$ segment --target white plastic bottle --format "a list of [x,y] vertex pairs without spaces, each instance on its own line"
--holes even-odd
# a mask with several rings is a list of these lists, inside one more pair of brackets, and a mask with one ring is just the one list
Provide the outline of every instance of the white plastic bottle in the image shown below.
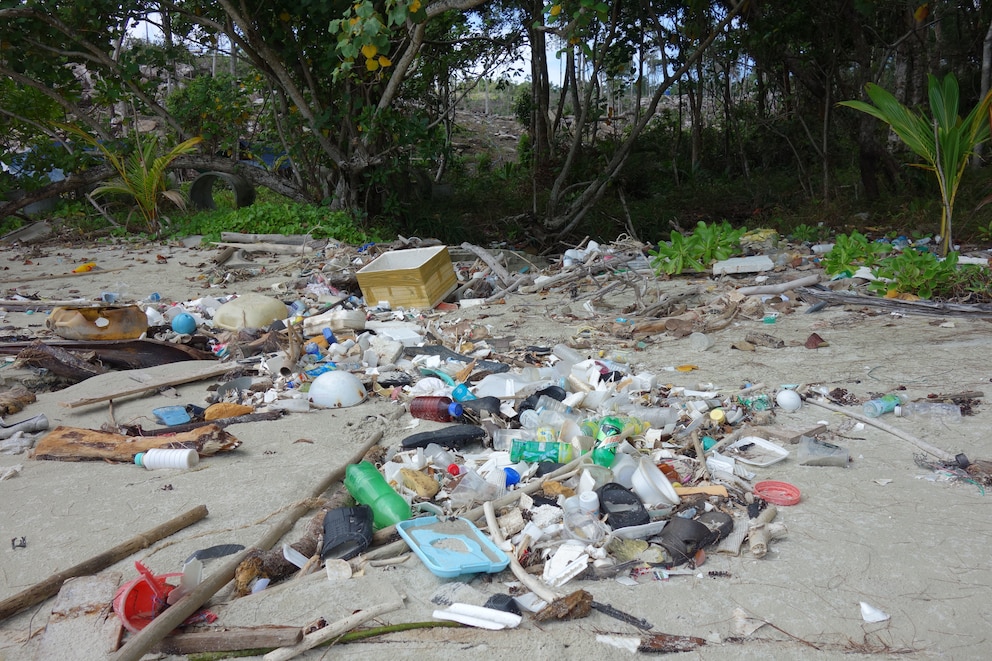
[[197,451],[192,449],[163,449],[156,448],[143,452],[137,453],[134,458],[135,464],[151,470],[171,468],[188,469],[198,464],[199,458]]

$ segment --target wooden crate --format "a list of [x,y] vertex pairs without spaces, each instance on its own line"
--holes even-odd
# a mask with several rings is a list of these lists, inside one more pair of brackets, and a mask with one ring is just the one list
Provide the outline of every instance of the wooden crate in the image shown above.
[[433,308],[457,287],[457,280],[447,248],[443,246],[432,247],[393,251],[383,254],[357,272],[357,279],[367,305],[372,307],[386,301],[391,308]]

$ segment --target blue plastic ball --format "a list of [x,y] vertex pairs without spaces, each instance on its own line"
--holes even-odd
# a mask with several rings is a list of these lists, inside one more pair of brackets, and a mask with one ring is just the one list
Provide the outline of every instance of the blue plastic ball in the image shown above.
[[171,323],[171,327],[173,331],[179,334],[192,334],[196,331],[197,325],[196,321],[193,316],[187,313],[181,313],[174,317]]

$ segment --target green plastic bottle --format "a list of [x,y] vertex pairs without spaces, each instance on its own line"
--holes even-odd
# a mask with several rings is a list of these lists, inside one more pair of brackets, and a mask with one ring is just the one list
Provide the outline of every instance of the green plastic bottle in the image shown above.
[[574,453],[574,448],[570,443],[551,441],[534,441],[513,439],[510,450],[510,461],[516,463],[521,461],[529,463],[548,461],[559,463],[566,463],[572,460]]
[[394,490],[375,466],[369,462],[363,461],[358,464],[352,464],[346,467],[344,486],[359,504],[368,505],[373,511],[373,525],[375,529],[380,529],[411,518],[412,514],[410,506],[403,497]]

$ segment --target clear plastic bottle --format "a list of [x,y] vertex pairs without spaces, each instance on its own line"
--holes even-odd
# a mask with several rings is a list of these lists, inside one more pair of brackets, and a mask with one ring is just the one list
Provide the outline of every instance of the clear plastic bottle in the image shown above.
[[587,358],[574,349],[565,344],[557,344],[552,348],[552,353],[563,361],[569,364],[575,364],[583,361]]
[[461,417],[463,412],[462,406],[448,397],[436,396],[420,396],[411,400],[409,406],[410,415],[417,418],[441,422],[449,422]]
[[910,402],[899,405],[894,408],[895,416],[927,420],[937,422],[957,423],[961,421],[961,411],[958,405],[952,403],[924,401],[926,402]]
[[897,406],[901,406],[908,401],[908,397],[903,394],[887,394],[882,397],[870,400],[864,403],[863,408],[865,415],[872,418],[876,418],[886,413],[894,411]]

